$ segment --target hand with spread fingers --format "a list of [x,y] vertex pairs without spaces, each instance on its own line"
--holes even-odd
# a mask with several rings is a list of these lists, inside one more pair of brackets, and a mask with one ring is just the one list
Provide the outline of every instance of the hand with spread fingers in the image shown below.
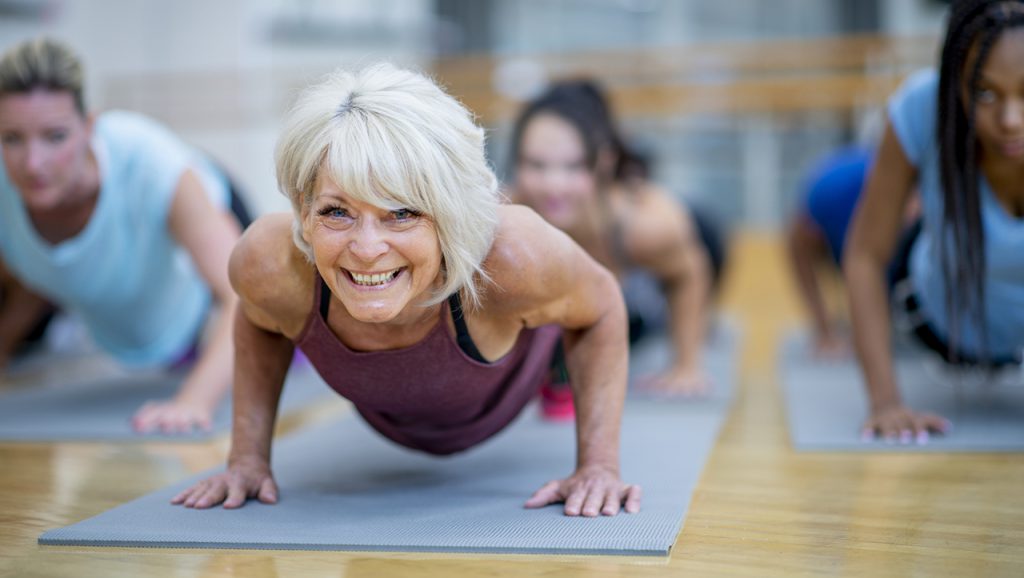
[[615,516],[622,508],[628,513],[637,513],[640,509],[642,491],[640,486],[624,483],[615,469],[602,467],[582,467],[567,479],[550,481],[537,491],[525,504],[526,508],[539,508],[557,503],[564,503],[564,513],[568,516],[596,517],[600,515]]
[[915,443],[921,445],[928,443],[930,434],[935,433],[945,434],[952,428],[949,421],[937,415],[929,413],[916,412],[901,404],[893,404],[872,411],[871,415],[864,424],[862,431],[862,439],[867,442],[877,436],[890,443],[910,444]]
[[149,401],[140,408],[132,419],[132,427],[140,433],[188,434],[196,430],[208,433],[212,429],[213,409],[207,404],[187,402],[175,399]]
[[649,393],[660,396],[701,397],[707,396],[713,388],[714,384],[710,376],[700,369],[693,369],[683,366],[677,366],[661,374],[650,376],[642,380],[640,387]]
[[277,502],[278,488],[267,463],[261,460],[248,460],[243,462],[231,463],[226,471],[198,483],[178,494],[170,501],[174,505],[182,505],[188,508],[206,509],[223,503],[223,507],[229,509],[240,508],[249,498],[254,498],[265,504],[273,504]]

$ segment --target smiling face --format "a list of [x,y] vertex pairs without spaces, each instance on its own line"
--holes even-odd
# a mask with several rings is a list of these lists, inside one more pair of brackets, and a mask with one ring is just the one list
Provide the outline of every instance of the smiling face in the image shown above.
[[78,112],[71,92],[38,89],[25,93],[11,93],[0,97],[0,141],[2,145],[4,164],[8,177],[20,193],[27,208],[31,211],[53,210],[74,195],[89,160],[90,122]]
[[[984,155],[990,158],[1008,161],[1024,166],[1024,29],[1016,28],[1005,31],[993,45],[982,68],[975,96],[975,120],[978,139]],[[973,58],[968,58],[965,77],[973,68]],[[966,93],[967,87],[961,89]]]
[[522,197],[523,202],[531,207],[554,226],[564,229],[573,227],[582,216],[584,206],[597,198],[597,179],[587,163],[585,146],[582,136],[568,121],[552,114],[541,113],[530,119],[522,134],[516,171],[516,190]]
[[316,268],[330,289],[353,318],[361,322],[402,324],[422,317],[424,311],[419,305],[429,300],[442,282],[441,274],[442,254],[436,229],[430,218],[406,209],[391,210],[364,203],[348,196],[321,172],[316,182],[313,200],[304,219],[303,238],[312,246]]

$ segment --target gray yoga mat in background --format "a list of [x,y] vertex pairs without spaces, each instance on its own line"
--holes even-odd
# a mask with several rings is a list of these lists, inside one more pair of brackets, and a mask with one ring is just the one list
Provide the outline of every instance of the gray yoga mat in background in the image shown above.
[[[172,398],[185,374],[181,372],[128,374],[121,372],[104,378],[92,378],[82,383],[50,383],[20,387],[0,394],[0,441],[35,442],[40,441],[121,441],[159,440],[164,441],[197,441],[230,431],[231,414],[230,401],[225,401],[216,413],[212,431],[169,435],[157,433],[139,434],[133,431],[129,420],[147,400]],[[308,364],[295,364],[289,373],[282,396],[281,407],[284,412],[292,411],[322,399],[337,396],[320,379]]]
[[560,506],[528,511],[521,504],[547,481],[571,474],[576,455],[573,424],[541,422],[534,407],[528,407],[512,426],[479,447],[452,457],[439,458],[408,451],[383,439],[354,415],[296,433],[274,444],[274,471],[281,490],[279,503],[271,506],[250,502],[240,510],[215,509],[199,511],[169,505],[170,498],[208,472],[76,524],[44,534],[38,542],[48,545],[439,552],[642,555],[667,555],[681,527],[693,491],[728,408],[728,392],[732,392],[738,339],[731,329],[710,347],[714,354],[719,396],[697,403],[686,400],[629,398],[623,418],[621,457],[623,480],[643,486],[643,507],[639,514],[591,519],[565,517]]
[[954,370],[927,353],[902,351],[896,358],[894,366],[901,393],[907,405],[916,410],[934,412],[950,420],[954,427],[948,435],[933,434],[926,445],[900,445],[881,440],[861,441],[861,425],[867,415],[867,400],[859,367],[853,357],[830,361],[818,360],[811,354],[806,336],[793,334],[784,343],[780,358],[780,378],[784,393],[790,436],[794,448],[801,451],[934,452],[1024,452],[1024,378],[1019,369],[1005,370],[991,376],[972,370]]

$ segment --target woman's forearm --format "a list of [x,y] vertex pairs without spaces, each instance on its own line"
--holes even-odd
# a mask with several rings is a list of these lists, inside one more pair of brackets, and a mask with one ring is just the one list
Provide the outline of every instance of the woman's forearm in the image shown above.
[[218,404],[231,387],[234,359],[232,337],[232,331],[238,300],[233,296],[222,303],[221,310],[213,320],[211,337],[200,353],[198,360],[176,396],[177,401],[195,403],[211,407]]
[[849,293],[855,346],[864,376],[872,410],[902,403],[893,373],[890,341],[889,308],[883,268],[867,255],[851,250],[844,261],[844,271]]
[[701,365],[704,339],[707,329],[707,310],[711,287],[711,278],[710,263],[705,251],[698,248],[690,248],[686,257],[686,266],[682,275],[663,283],[669,309],[671,324],[670,328],[676,351],[676,366],[696,371]]
[[627,323],[625,309],[613,278],[609,275],[610,289],[617,296],[595,324],[582,330],[567,332],[565,340],[568,367],[576,404],[577,469],[596,466],[619,470],[619,441],[621,418],[627,383],[628,365]]
[[292,342],[282,335],[269,332],[253,324],[239,307],[234,317],[235,370],[234,374],[232,444],[229,456],[229,465],[235,462],[256,459],[269,464],[271,443],[279,399],[294,350]]
[[794,224],[788,240],[790,258],[797,282],[797,287],[803,302],[811,315],[816,333],[820,336],[832,334],[832,327],[818,281],[815,268],[816,247],[813,245],[820,242],[804,230],[808,225],[799,220]]

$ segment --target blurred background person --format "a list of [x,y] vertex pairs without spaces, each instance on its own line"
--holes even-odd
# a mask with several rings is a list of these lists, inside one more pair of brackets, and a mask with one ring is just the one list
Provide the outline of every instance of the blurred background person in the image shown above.
[[[99,347],[127,366],[189,366],[188,373],[174,399],[150,401],[136,412],[132,422],[139,431],[181,432],[210,427],[213,411],[231,387],[231,321],[237,299],[227,280],[227,258],[248,218],[224,173],[207,158],[155,121],[134,113],[114,111],[92,116],[84,105],[82,63],[66,45],[42,37],[12,46],[0,58],[0,141],[4,160],[0,180],[0,260],[4,283],[0,315],[0,366],[27,340],[33,338],[52,311],[51,303],[80,317]],[[211,315],[214,303],[220,306],[220,315]],[[209,340],[200,339],[209,326]]]
[[[844,265],[850,296],[855,342],[869,400],[869,416],[864,425],[864,437],[880,436],[905,443],[926,443],[930,433],[949,431],[950,424],[944,417],[915,410],[903,402],[893,369],[888,296],[912,325],[911,331],[918,341],[950,363],[987,367],[1020,365],[1024,342],[1024,169],[1024,2],[1001,0],[961,0],[952,5],[938,71],[926,70],[911,76],[889,101],[887,126],[864,195],[853,222]],[[922,217],[920,225],[903,233],[903,215],[916,187],[920,190]],[[894,274],[889,283],[885,271],[895,257]]]
[[[568,234],[590,254],[622,280],[636,269],[650,274],[660,286],[668,306],[668,327],[673,340],[675,357],[671,367],[661,375],[650,377],[646,386],[658,392],[691,395],[706,393],[711,384],[702,364],[702,346],[707,329],[713,293],[718,284],[724,260],[724,240],[707,217],[701,217],[662,188],[650,181],[647,161],[629,148],[615,123],[601,89],[591,80],[571,80],[554,83],[546,92],[526,105],[514,125],[512,150],[514,173],[510,193],[512,199],[532,207],[545,219]],[[658,319],[642,318],[643,303],[636,303],[637,295],[626,292],[627,303],[631,302],[631,341],[638,341]]]

